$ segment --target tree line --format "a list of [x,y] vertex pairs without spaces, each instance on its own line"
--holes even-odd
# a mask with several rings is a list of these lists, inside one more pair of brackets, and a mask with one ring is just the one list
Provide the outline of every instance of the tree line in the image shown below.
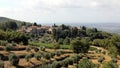
[[28,38],[24,33],[20,33],[15,31],[6,31],[0,30],[0,40],[8,41],[9,43],[13,42],[18,43],[23,43],[25,45],[29,44],[28,43]]

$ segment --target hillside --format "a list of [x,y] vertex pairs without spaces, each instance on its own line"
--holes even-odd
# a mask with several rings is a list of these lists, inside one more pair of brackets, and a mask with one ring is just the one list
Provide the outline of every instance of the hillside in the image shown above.
[[[4,17],[0,17],[0,23],[8,22],[11,21],[16,22],[19,27],[21,26],[21,25],[24,21],[15,20],[10,18]],[[30,25],[32,23],[26,22],[27,25]]]

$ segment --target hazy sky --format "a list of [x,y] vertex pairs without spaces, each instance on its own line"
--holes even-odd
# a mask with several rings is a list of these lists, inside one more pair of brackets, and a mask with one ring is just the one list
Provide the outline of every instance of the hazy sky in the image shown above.
[[64,23],[74,23],[72,22],[79,23],[93,23],[91,22],[98,23],[103,23],[108,22],[106,23],[116,22],[120,22],[120,0],[0,0],[0,16],[8,17],[14,19],[25,21],[33,22],[46,23],[51,23],[55,22]]

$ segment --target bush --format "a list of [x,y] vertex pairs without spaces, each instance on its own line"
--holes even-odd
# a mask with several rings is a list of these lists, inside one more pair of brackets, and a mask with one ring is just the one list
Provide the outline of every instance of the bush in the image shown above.
[[33,56],[30,55],[26,55],[25,58],[25,59],[28,63],[29,59]]
[[102,54],[106,54],[106,51],[101,51]]
[[40,68],[52,68],[52,65],[50,64],[43,64],[38,67]]
[[0,45],[5,46],[7,45],[5,44],[9,44],[7,43],[9,42],[5,41],[0,40]]
[[41,54],[35,54],[34,57],[38,60],[42,59],[41,58]]
[[61,37],[60,39],[59,37],[58,44],[63,44],[63,40],[64,41]]
[[52,68],[61,68],[62,67],[60,63],[61,62],[54,61],[52,64]]
[[104,57],[99,57],[98,60],[98,62],[102,63],[105,59]]
[[117,58],[112,58],[112,62],[115,63],[117,63]]
[[79,64],[79,68],[96,68],[95,64],[92,63],[92,62],[87,59],[82,59]]
[[51,53],[51,54],[52,59],[55,55],[55,53]]
[[45,47],[43,45],[41,48],[41,51],[45,51]]
[[102,68],[118,68],[118,65],[117,64],[110,61],[111,62],[107,62],[102,65]]
[[12,65],[17,66],[19,62],[19,57],[14,54],[10,54],[9,56],[9,60]]
[[75,56],[71,56],[71,58],[72,58],[74,63],[77,63],[78,62],[78,58],[76,54]]
[[34,50],[36,52],[40,51],[39,50],[39,48],[35,47]]
[[54,44],[54,49],[59,49],[60,47],[61,46],[57,43]]
[[77,55],[78,59],[82,59],[83,55],[81,54],[79,54]]
[[89,41],[88,41],[84,39],[82,40],[73,40],[71,43],[71,47],[75,54],[76,53],[87,53],[89,49],[90,45],[89,46]]
[[4,47],[5,52],[6,51],[10,51],[11,48],[13,48],[9,45],[8,45]]
[[0,68],[4,68],[4,63],[1,59],[0,62]]
[[63,44],[68,45],[70,44],[70,39],[67,37],[66,37],[63,42]]
[[61,65],[64,67],[68,67],[69,63],[66,59],[62,61],[61,60]]
[[109,50],[109,54],[112,58],[117,57],[118,53],[118,50],[116,46],[111,46],[110,48],[109,46],[108,52]]
[[67,59],[69,64],[72,65],[73,65],[74,62],[72,58],[69,58]]
[[62,55],[61,54],[61,51],[57,51],[55,54],[58,56]]
[[48,60],[51,58],[51,54],[47,53],[44,53],[43,56],[45,58]]
[[13,40],[12,42],[12,46],[16,46],[17,45]]

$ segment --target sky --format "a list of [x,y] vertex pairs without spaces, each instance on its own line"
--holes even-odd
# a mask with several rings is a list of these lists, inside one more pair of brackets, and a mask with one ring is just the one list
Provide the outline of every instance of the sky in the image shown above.
[[44,23],[119,23],[120,21],[120,0],[0,0],[0,16],[5,17],[6,17],[23,21],[31,22]]

